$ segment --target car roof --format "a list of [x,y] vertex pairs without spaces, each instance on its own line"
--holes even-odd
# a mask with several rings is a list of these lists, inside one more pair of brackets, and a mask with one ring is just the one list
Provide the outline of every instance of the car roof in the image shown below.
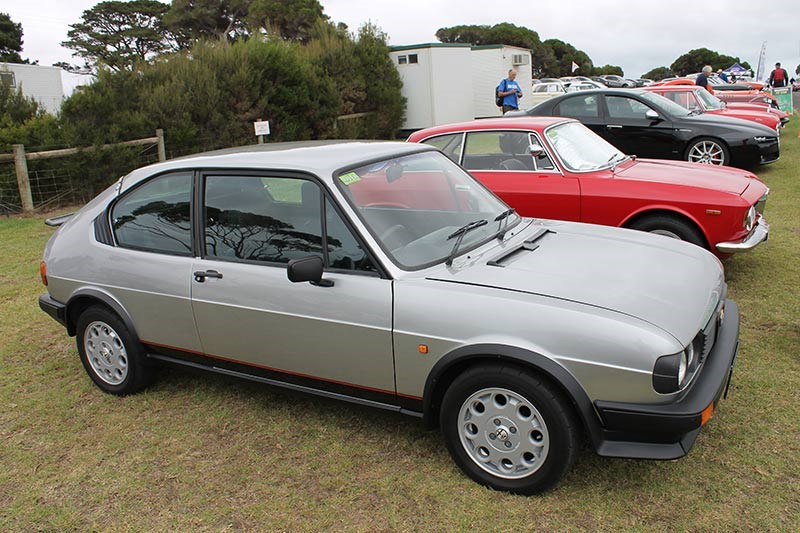
[[688,85],[666,85],[652,86],[642,87],[643,90],[652,92],[659,91],[673,91],[700,90],[704,90],[704,88],[700,86],[686,84]]
[[330,140],[328,141],[307,141],[250,145],[207,152],[174,159],[140,168],[132,172],[123,179],[123,189],[127,188],[148,176],[171,170],[206,168],[229,168],[287,170],[312,173],[322,178],[330,177],[337,171],[343,168],[351,168],[373,161],[424,151],[432,148],[409,143],[386,141],[352,141]]
[[414,133],[413,135],[423,134],[426,137],[462,131],[475,130],[495,130],[512,129],[541,130],[555,124],[574,120],[561,117],[537,116],[516,116],[514,117],[481,119],[457,123],[448,124],[427,128]]

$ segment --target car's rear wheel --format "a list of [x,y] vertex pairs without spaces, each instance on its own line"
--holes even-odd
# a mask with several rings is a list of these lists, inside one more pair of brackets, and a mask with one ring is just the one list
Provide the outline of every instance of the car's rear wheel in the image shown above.
[[690,223],[673,216],[663,215],[650,215],[631,224],[630,228],[681,240],[706,248],[707,246],[703,235]]
[[530,494],[544,491],[556,485],[568,472],[576,458],[580,426],[570,404],[551,383],[530,371],[513,366],[475,366],[455,379],[446,392],[441,406],[441,426],[449,452],[460,468],[472,479],[491,488],[522,494]]
[[86,371],[98,387],[106,392],[117,395],[125,395],[137,392],[146,386],[149,380],[148,365],[143,347],[133,337],[121,319],[113,312],[102,306],[92,306],[81,313],[78,319],[76,340],[82,363]]
[[727,165],[731,162],[727,147],[720,141],[709,138],[701,138],[692,142],[687,149],[686,154],[686,160],[690,162],[717,165]]

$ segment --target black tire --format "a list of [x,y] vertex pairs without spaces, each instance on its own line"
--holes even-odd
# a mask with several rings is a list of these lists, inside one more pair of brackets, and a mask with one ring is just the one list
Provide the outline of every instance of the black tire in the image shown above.
[[[571,404],[554,385],[531,371],[510,365],[480,365],[469,369],[455,379],[444,395],[440,413],[440,423],[447,447],[456,464],[474,481],[494,489],[520,494],[539,493],[554,487],[570,470],[576,458],[581,427]],[[476,412],[483,405],[484,412]]]
[[108,393],[121,396],[135,393],[146,387],[150,378],[150,370],[143,347],[133,336],[118,315],[103,306],[96,305],[88,308],[81,313],[77,321],[77,330],[76,341],[82,363],[88,375],[101,390]]
[[722,140],[705,137],[693,140],[688,146],[683,157],[686,161],[704,164],[721,165],[729,165],[731,160],[728,148]]
[[706,241],[703,235],[690,223],[674,216],[664,215],[651,215],[637,221],[629,226],[632,229],[654,233],[688,242],[704,248],[708,249]]

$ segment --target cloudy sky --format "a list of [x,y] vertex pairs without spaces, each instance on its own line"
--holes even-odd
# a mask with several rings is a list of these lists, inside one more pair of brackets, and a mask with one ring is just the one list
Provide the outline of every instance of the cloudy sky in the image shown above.
[[[390,45],[436,42],[435,33],[438,28],[462,24],[491,24],[508,22],[536,30],[542,39],[557,38],[585,51],[596,65],[612,64],[621,66],[627,76],[636,77],[656,66],[667,66],[680,55],[692,49],[703,47],[747,61],[755,68],[762,43],[766,40],[766,75],[777,60],[792,74],[800,61],[800,3],[796,0],[762,3],[755,0],[720,0],[712,2],[693,0],[648,1],[614,0],[536,0],[496,3],[478,0],[322,0],[325,11],[334,21],[346,23],[352,31],[368,20],[388,34]],[[15,22],[22,23],[24,34],[23,56],[47,65],[60,61],[76,62],[60,44],[67,36],[68,26],[80,20],[82,11],[96,4],[97,0],[0,0],[0,12],[7,12]]]

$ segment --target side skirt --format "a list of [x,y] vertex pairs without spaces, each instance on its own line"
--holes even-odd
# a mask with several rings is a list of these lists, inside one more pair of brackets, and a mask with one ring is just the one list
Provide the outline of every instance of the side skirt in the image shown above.
[[318,389],[301,385],[268,378],[212,365],[206,365],[155,353],[147,353],[148,358],[168,363],[216,373],[301,392],[367,406],[396,412],[422,419],[422,413],[406,409],[399,406]]

